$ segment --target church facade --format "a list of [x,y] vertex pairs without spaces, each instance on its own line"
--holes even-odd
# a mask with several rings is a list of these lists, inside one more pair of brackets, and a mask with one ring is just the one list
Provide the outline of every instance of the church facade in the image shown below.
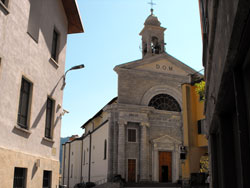
[[[181,84],[190,82],[190,75],[196,71],[165,52],[164,45],[164,29],[158,19],[151,9],[151,13],[146,20],[143,29],[140,34],[142,37],[142,59],[116,66],[114,69],[118,75],[118,97],[112,100],[92,118],[85,123],[82,127],[85,131],[84,135],[75,141],[69,142],[63,145],[65,155],[67,159],[63,158],[63,169],[66,174],[71,171],[72,164],[82,167],[73,173],[81,175],[76,181],[92,181],[96,182],[105,179],[110,180],[117,174],[129,182],[143,182],[147,181],[162,182],[175,182],[181,178],[180,146],[183,145],[182,101],[182,95]],[[68,161],[70,154],[70,144],[81,142],[79,150],[81,150],[81,158],[88,161],[88,165],[78,164],[73,164],[76,160]],[[67,184],[70,180],[67,175],[63,175],[64,184]]]

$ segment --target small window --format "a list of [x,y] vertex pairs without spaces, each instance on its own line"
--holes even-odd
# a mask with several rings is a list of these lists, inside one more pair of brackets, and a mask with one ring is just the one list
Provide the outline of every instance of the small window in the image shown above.
[[84,154],[83,163],[85,166],[85,159],[86,161],[85,155],[85,151],[84,149]]
[[46,114],[45,132],[45,137],[51,139],[52,137],[52,127],[53,117],[54,101],[48,97],[47,99]]
[[71,164],[71,179],[73,176],[73,164]]
[[44,171],[43,176],[43,188],[51,188],[51,178],[52,172],[50,171]]
[[128,129],[128,142],[136,142],[136,129]]
[[26,188],[26,179],[27,169],[25,168],[21,168],[15,167],[14,173],[14,177],[13,188]]
[[56,62],[57,60],[58,46],[59,34],[54,28],[53,34],[52,45],[51,54],[51,56]]
[[18,114],[18,119],[17,124],[21,127],[25,129],[28,129],[28,124],[29,108],[30,104],[31,88],[31,83],[26,80],[27,79],[22,78],[21,88],[20,93],[19,105]]
[[198,134],[205,134],[205,130],[204,119],[200,120],[199,119],[197,123],[198,127]]
[[104,160],[106,160],[107,156],[107,140],[105,138],[104,145]]

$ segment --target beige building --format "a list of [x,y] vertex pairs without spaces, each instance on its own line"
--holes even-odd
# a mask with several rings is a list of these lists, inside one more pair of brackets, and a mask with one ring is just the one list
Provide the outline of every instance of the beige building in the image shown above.
[[76,1],[74,0],[17,0],[0,0],[0,110],[0,124],[1,128],[0,135],[0,187],[8,188],[12,187],[25,188],[48,187],[56,188],[59,183],[59,160],[60,138],[61,120],[63,93],[62,88],[65,65],[65,61],[67,34],[84,32],[80,17]]
[[[114,68],[118,76],[118,97],[112,100],[93,117],[86,122],[82,127],[85,131],[84,135],[75,141],[66,143],[64,146],[63,170],[64,169],[63,179],[65,184],[71,187],[70,178],[73,177],[77,180],[92,181],[99,183],[107,181],[111,181],[114,176],[118,174],[128,182],[176,182],[181,179],[180,147],[183,143],[182,102],[182,95],[181,84],[190,82],[190,75],[196,72],[191,68],[165,52],[164,32],[166,29],[162,27],[158,19],[152,11],[144,23],[144,27],[140,33],[142,37],[142,59],[119,65]],[[83,142],[80,146],[81,155],[76,157],[83,160],[78,160],[72,159],[73,151],[71,148],[79,142]],[[74,174],[74,166],[81,166],[80,170]]]

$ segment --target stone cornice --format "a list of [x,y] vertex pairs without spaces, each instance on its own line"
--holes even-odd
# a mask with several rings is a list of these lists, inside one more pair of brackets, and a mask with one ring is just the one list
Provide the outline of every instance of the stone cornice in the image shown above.
[[181,83],[188,82],[189,82],[190,78],[189,75],[184,76],[182,75],[167,73],[156,72],[154,71],[139,69],[131,69],[121,68],[117,68],[116,70],[118,74],[122,73],[123,74],[128,74],[128,73],[136,75],[143,77],[145,77],[145,76],[149,79],[155,78],[154,79],[166,80],[170,81],[169,80]]

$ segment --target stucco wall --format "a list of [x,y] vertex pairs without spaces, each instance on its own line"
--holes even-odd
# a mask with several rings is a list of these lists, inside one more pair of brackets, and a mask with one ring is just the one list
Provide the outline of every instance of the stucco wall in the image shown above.
[[[58,182],[59,166],[58,168],[59,158],[60,139],[61,119],[60,115],[62,108],[63,91],[61,90],[62,82],[62,77],[64,73],[67,32],[67,20],[62,3],[58,0],[55,1],[47,0],[42,1],[36,16],[40,18],[37,24],[39,28],[39,37],[37,42],[27,33],[29,20],[30,8],[30,3],[35,1],[29,1],[21,0],[17,1],[9,0],[7,9],[10,13],[6,14],[0,9],[0,56],[1,60],[0,71],[0,123],[1,127],[0,136],[0,150],[8,149],[8,155],[3,152],[0,153],[1,161],[1,171],[3,168],[5,172],[0,177],[0,182],[10,181],[6,185],[0,184],[4,187],[9,187],[13,186],[13,171],[14,167],[19,165],[28,169],[27,187],[41,187],[41,183],[43,175],[41,169],[46,167],[38,168],[37,172],[32,175],[34,160],[41,157],[41,165],[47,165],[47,169],[53,170],[53,188]],[[21,84],[22,76],[29,80],[32,84],[29,125],[29,133],[20,130],[16,128]],[[55,100],[55,104],[53,124],[53,141],[49,141],[43,139],[45,132],[46,100],[48,96]],[[50,55],[54,26],[60,34],[58,53],[58,64],[53,63],[50,59]],[[7,156],[8,166],[2,161],[6,161]],[[6,173],[10,170],[11,173]]]
[[[8,149],[0,148],[0,167],[1,165],[0,172],[0,186],[4,188],[5,188],[13,187],[13,181],[14,169],[15,167],[26,168],[27,170],[27,188],[29,188],[42,187],[43,183],[43,172],[44,170],[48,171],[52,171],[52,180],[51,187],[55,188],[59,183],[59,161],[57,160],[49,160],[40,156],[33,155],[21,152],[16,152]],[[38,160],[40,164],[39,164],[37,168],[36,165]]]
[[72,142],[71,141],[71,146],[69,156],[70,154],[70,159],[69,182],[69,187],[74,187],[74,185],[81,182],[81,152],[82,140],[77,140]]
[[[62,104],[63,91],[59,88],[62,84],[61,78],[64,72],[64,67],[67,32],[67,22],[62,5],[60,1],[53,1],[45,0],[42,4],[40,15],[40,25],[39,40],[37,44],[27,33],[28,22],[30,5],[29,1],[9,1],[9,9],[10,13],[7,15],[1,15],[0,20],[0,47],[1,67],[0,88],[1,86],[0,99],[0,123],[2,129],[0,133],[0,146],[16,150],[43,156],[57,160],[59,156],[60,128],[61,121],[60,114],[62,110],[57,108],[58,104]],[[31,134],[27,136],[13,127],[17,124],[17,116],[22,75],[33,83],[32,94],[32,101],[29,125]],[[53,136],[54,144],[43,140],[45,127],[46,101],[49,94],[56,102],[55,106],[54,125],[54,134]],[[59,66],[57,67],[49,60],[54,26],[60,31],[60,53],[58,62]],[[56,149],[55,155],[52,155],[52,148]]]
[[[108,159],[109,155],[108,150],[108,132],[109,124],[107,123],[101,127],[96,131],[92,133],[92,148],[91,153],[91,181],[95,182],[96,181],[102,180],[107,178],[108,168]],[[106,159],[104,159],[104,141],[107,140],[107,148]]]
[[[75,184],[79,183],[82,181],[87,182],[89,181],[98,183],[98,181],[104,182],[107,180],[108,168],[108,159],[109,155],[108,150],[108,143],[109,125],[107,121],[106,123],[101,126],[92,132],[90,132],[82,138],[69,142],[64,145],[63,156],[63,160],[65,157],[65,165],[63,165],[64,185],[70,186],[68,188],[73,188]],[[106,159],[104,159],[104,143],[105,139],[107,142],[107,146]],[[91,142],[91,148],[89,147]],[[88,178],[90,174],[90,179]],[[90,158],[90,154],[91,156],[91,161]],[[65,154],[64,152],[65,149]]]

